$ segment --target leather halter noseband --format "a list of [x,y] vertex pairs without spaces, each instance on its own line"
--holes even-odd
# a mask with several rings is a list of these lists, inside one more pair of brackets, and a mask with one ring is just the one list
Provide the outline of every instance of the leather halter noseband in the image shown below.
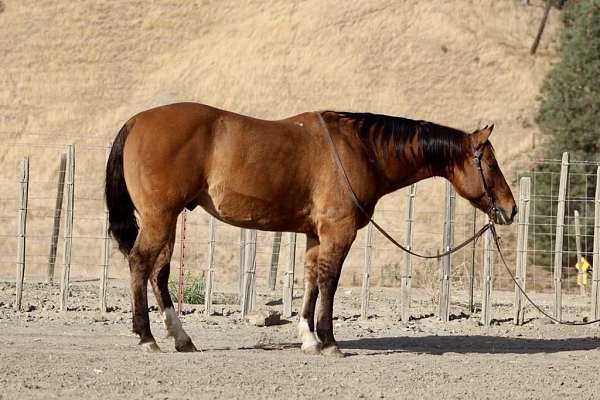
[[483,156],[483,151],[487,143],[487,142],[474,152],[474,162],[476,167],[479,172],[481,180],[483,191],[483,196],[487,196],[489,200],[489,206],[485,212],[489,216],[497,214],[498,210],[496,203],[495,198],[493,194],[490,190],[485,177],[481,163],[481,160]]

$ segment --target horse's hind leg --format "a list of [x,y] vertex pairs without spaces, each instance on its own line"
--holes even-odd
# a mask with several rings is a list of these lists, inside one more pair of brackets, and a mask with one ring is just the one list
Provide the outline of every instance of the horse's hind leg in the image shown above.
[[304,296],[302,309],[298,326],[299,335],[302,341],[301,350],[307,354],[319,354],[321,345],[316,337],[314,327],[314,316],[316,303],[318,295],[317,276],[317,270],[319,250],[319,242],[317,237],[307,235],[307,246],[305,258],[304,273]]
[[183,330],[181,322],[175,312],[168,287],[168,283],[170,271],[170,261],[173,249],[175,238],[175,226],[173,226],[171,237],[168,244],[164,247],[155,263],[150,279],[157,302],[163,316],[167,335],[175,339],[175,347],[177,351],[184,352],[190,352],[197,350],[187,333]]
[[129,255],[130,277],[130,285],[132,300],[133,324],[133,332],[140,336],[140,344],[146,351],[160,351],[151,332],[148,312],[147,289],[147,283],[157,260],[164,251],[165,247],[169,245],[171,234],[170,218],[163,215],[147,217],[143,215],[141,219],[141,227],[135,243]]

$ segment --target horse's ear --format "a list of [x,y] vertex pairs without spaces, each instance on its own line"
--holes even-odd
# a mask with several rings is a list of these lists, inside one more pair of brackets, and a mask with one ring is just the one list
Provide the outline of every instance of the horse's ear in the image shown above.
[[470,138],[472,143],[475,148],[478,148],[486,143],[489,139],[494,127],[493,123],[491,126],[487,126],[487,125],[483,128],[477,130],[470,135]]

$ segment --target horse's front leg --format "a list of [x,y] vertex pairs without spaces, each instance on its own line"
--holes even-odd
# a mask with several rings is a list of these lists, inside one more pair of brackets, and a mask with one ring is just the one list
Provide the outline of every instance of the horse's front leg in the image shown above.
[[337,287],[341,271],[342,265],[351,246],[356,236],[356,229],[351,225],[338,223],[324,226],[319,235],[320,243],[318,261],[318,275],[317,280],[320,297],[317,318],[317,335],[322,344],[321,354],[332,356],[343,356],[343,354],[339,349],[333,333],[333,325],[332,321],[334,297]]
[[298,332],[302,342],[301,349],[306,354],[320,354],[321,344],[316,338],[314,326],[314,316],[316,303],[318,295],[317,273],[318,269],[319,242],[317,237],[311,235],[307,235],[307,246],[305,258],[304,273],[304,297],[298,325]]

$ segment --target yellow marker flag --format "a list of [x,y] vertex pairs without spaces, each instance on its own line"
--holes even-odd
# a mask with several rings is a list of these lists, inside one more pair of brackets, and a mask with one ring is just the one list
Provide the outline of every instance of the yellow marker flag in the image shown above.
[[591,266],[585,257],[581,257],[580,261],[576,263],[575,267],[578,272],[577,279],[577,284],[580,286],[587,286],[588,284],[588,276],[587,272],[590,268]]

